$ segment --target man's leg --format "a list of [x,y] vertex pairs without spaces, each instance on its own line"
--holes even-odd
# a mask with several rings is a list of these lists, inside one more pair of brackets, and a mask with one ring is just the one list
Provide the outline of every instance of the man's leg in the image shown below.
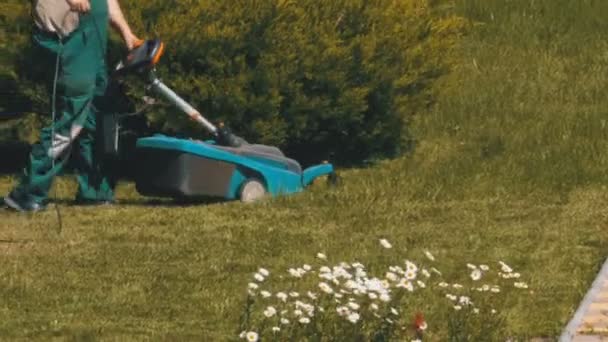
[[115,182],[107,167],[104,167],[103,161],[97,152],[95,142],[97,123],[97,111],[91,111],[87,118],[85,125],[78,142],[77,151],[75,151],[75,170],[77,173],[77,180],[79,186],[76,201],[85,204],[92,204],[111,203],[114,199],[114,190]]
[[5,200],[6,204],[15,209],[22,211],[34,211],[43,209],[54,177],[62,171],[67,163],[69,150],[53,160],[49,155],[51,149],[53,132],[65,132],[67,127],[71,125],[71,117],[67,115],[60,120],[43,129],[41,132],[39,142],[32,146],[32,148],[27,165],[23,173],[19,184]]

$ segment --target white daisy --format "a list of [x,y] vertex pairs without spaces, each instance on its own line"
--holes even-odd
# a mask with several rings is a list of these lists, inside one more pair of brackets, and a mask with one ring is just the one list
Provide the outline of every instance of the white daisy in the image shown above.
[[296,278],[301,278],[304,274],[304,273],[297,269],[291,268],[288,271],[290,275]]
[[387,293],[382,293],[381,295],[380,293],[379,299],[383,302],[388,302],[392,299],[391,298]]
[[275,308],[271,306],[270,306],[266,308],[263,313],[267,318],[273,317],[277,312]]
[[527,289],[528,287],[528,285],[524,282],[515,282],[514,285],[514,287],[522,289]]
[[396,274],[392,272],[387,272],[385,276],[386,279],[390,281],[394,281],[393,282],[397,281],[398,278]]
[[264,276],[264,277],[268,277],[270,273],[267,269],[263,268],[260,268],[258,271],[258,273]]
[[470,299],[470,297],[465,296],[461,296],[459,299],[459,304],[464,305],[471,305],[472,303]]
[[332,272],[330,268],[326,266],[323,266],[318,270],[322,273],[330,273]]
[[379,241],[382,246],[383,247],[387,249],[391,249],[392,247],[392,245],[388,240],[384,239],[380,239]]
[[473,281],[477,281],[481,279],[482,275],[482,274],[481,270],[477,269],[475,269],[471,272],[470,276]]
[[252,332],[246,332],[246,337],[247,341],[252,342],[257,342],[259,339],[258,333],[250,331]]
[[317,253],[317,258],[324,260],[328,259],[327,258],[327,256],[323,253]]
[[301,317],[298,321],[302,324],[306,324],[310,323],[310,319],[307,317]]
[[360,318],[360,315],[354,311],[347,316],[348,321],[349,321],[354,324],[358,322]]
[[265,279],[263,275],[259,273],[255,273],[254,276],[255,280],[260,281],[258,282],[263,282]]
[[418,268],[416,264],[408,260],[405,261],[406,267],[406,271],[418,272]]
[[359,304],[358,304],[354,302],[350,302],[347,304],[350,309],[354,310],[358,310],[360,308]]
[[320,281],[319,286],[320,290],[328,294],[334,293],[333,292],[333,290],[327,283],[321,282]]
[[404,274],[404,270],[399,266],[390,266],[388,271],[399,274]]
[[499,263],[501,266],[501,270],[506,273],[510,273],[513,272],[513,269],[505,263],[501,261],[499,261]]
[[339,316],[345,316],[351,313],[348,307],[344,306],[340,306],[336,308],[336,312],[337,312]]
[[396,286],[396,287],[401,288],[403,288],[409,291],[409,292],[413,292],[414,288],[412,282],[407,279],[404,278],[400,280],[400,281]]
[[428,251],[426,251],[424,252],[427,258],[432,261],[435,261],[435,257]]

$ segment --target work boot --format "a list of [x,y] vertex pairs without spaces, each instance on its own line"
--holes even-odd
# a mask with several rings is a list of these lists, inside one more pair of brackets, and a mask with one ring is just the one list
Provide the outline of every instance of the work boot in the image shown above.
[[7,207],[13,210],[20,212],[37,212],[46,209],[46,206],[33,200],[25,198],[22,196],[17,196],[15,193],[11,192],[8,196],[4,197],[4,202]]

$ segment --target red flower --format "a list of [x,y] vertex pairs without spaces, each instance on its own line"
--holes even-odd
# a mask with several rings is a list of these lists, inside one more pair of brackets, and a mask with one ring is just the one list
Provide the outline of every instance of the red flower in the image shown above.
[[426,322],[423,314],[419,312],[420,313],[417,313],[414,319],[414,324],[413,322],[414,328],[417,332],[421,332],[427,329],[427,324]]

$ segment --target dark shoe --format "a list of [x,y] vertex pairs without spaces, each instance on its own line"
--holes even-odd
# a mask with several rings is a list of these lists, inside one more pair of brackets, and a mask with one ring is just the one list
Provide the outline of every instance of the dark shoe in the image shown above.
[[21,212],[36,212],[44,210],[46,207],[42,204],[38,203],[34,201],[20,200],[12,193],[5,197],[4,198],[4,203],[11,209]]

